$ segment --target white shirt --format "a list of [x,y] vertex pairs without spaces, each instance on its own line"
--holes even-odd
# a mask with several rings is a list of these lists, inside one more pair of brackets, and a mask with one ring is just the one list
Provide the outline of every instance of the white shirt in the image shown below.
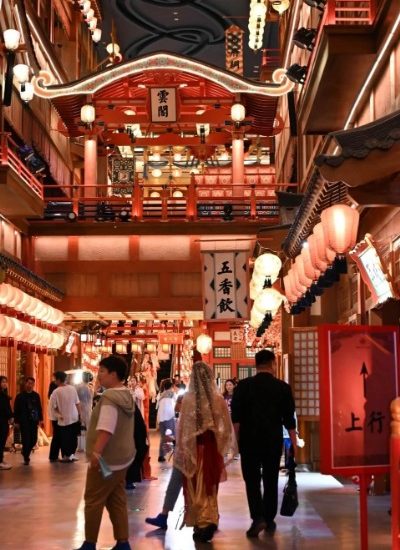
[[54,394],[54,390],[53,390],[48,403],[48,416],[51,421],[57,421],[58,419],[57,413],[56,413],[55,409]]
[[[118,417],[118,410],[116,405],[110,404],[105,405],[101,405],[100,412],[96,428],[96,430],[102,430],[107,432],[111,434],[114,434],[117,425]],[[129,466],[132,462],[134,458],[132,458],[128,463],[121,465],[108,465],[111,470],[114,471],[121,470]],[[125,387],[119,387],[117,388],[113,388],[114,390],[127,391]],[[131,435],[133,439],[133,432]]]
[[57,409],[59,415],[57,419],[59,426],[66,426],[78,422],[79,418],[79,414],[76,405],[79,404],[79,400],[77,392],[74,386],[67,385],[57,387],[52,394],[51,399],[54,395],[54,408]]
[[175,417],[175,401],[173,398],[169,398],[165,397],[165,398],[160,399],[158,406],[157,422],[161,422],[170,420]]

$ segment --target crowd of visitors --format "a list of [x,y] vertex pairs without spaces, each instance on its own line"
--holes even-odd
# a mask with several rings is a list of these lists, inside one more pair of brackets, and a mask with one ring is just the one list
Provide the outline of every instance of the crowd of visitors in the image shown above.
[[[283,428],[294,450],[296,446],[296,423],[294,402],[290,386],[275,377],[275,355],[267,349],[256,353],[256,375],[240,381],[233,379],[226,380],[222,392],[218,389],[211,369],[202,360],[194,363],[188,388],[179,376],[162,381],[157,402],[157,419],[160,435],[158,462],[164,462],[172,448],[172,469],[161,512],[154,517],[145,518],[148,524],[164,530],[168,528],[168,514],[173,510],[182,487],[185,502],[184,525],[193,527],[193,538],[200,542],[210,542],[218,528],[220,513],[217,500],[219,484],[227,478],[226,467],[239,451],[251,522],[247,537],[257,537],[262,530],[272,536],[276,527],[278,477],[282,452]],[[66,372],[56,372],[49,388],[48,416],[52,423],[53,434],[49,455],[49,461],[75,462],[77,450],[86,450],[88,465],[85,492],[85,540],[78,550],[95,550],[103,511],[107,509],[112,523],[116,542],[112,550],[130,550],[126,490],[132,490],[142,479],[154,479],[151,475],[148,438],[150,398],[145,376],[128,376],[129,368],[121,356],[112,355],[100,361],[97,381],[98,389],[95,395],[89,385],[92,381],[92,374],[84,372],[81,384],[68,384]],[[20,431],[24,464],[29,466],[31,453],[37,442],[38,427],[44,422],[40,395],[34,391],[35,380],[31,377],[26,378],[23,391],[15,397],[13,413],[6,379],[3,375],[0,379],[0,471],[12,468],[4,459],[4,450],[10,426]]]

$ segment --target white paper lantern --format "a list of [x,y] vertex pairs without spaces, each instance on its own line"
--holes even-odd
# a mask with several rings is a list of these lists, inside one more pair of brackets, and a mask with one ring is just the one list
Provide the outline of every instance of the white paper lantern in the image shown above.
[[279,275],[280,270],[282,266],[282,263],[280,259],[277,255],[269,253],[265,253],[257,257],[254,264],[254,271],[258,276],[260,275],[266,278],[270,278],[272,284],[276,281]]
[[200,334],[197,338],[196,343],[196,347],[198,351],[202,354],[207,354],[211,351],[212,347],[212,338],[209,336],[205,334]]
[[257,297],[254,303],[254,308],[264,315],[269,311],[273,317],[279,308],[283,300],[283,296],[280,292],[273,288],[265,288]]

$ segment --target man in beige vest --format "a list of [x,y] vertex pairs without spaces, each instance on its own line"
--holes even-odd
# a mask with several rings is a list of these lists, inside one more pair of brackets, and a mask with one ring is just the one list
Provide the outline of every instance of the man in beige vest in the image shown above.
[[[98,381],[106,389],[92,414],[87,435],[86,453],[89,463],[87,474],[85,493],[85,540],[79,550],[95,550],[104,507],[108,510],[113,527],[114,537],[117,541],[112,550],[130,550],[128,525],[127,502],[125,490],[125,477],[127,469],[135,457],[134,438],[134,400],[129,390],[123,385],[128,373],[128,368],[126,363],[121,357],[112,355],[102,360],[99,365]],[[101,471],[100,462],[107,465],[107,469],[111,470],[112,474],[104,479]]]

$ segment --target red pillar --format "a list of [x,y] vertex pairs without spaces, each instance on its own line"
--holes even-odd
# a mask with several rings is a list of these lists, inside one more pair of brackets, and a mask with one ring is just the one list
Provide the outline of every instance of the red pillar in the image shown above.
[[233,195],[235,197],[243,197],[244,177],[244,141],[241,137],[234,136],[232,140],[232,173]]
[[96,136],[86,136],[84,144],[84,192],[85,198],[92,198],[97,196],[97,140]]

